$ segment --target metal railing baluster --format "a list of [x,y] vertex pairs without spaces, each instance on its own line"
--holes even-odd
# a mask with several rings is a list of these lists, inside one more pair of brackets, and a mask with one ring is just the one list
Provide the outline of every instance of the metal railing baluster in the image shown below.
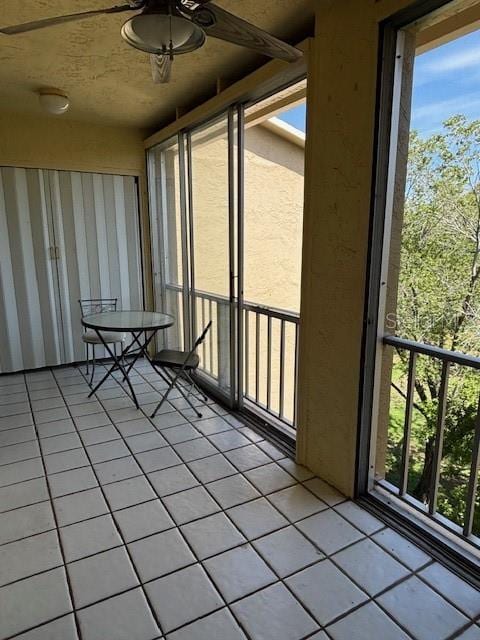
[[407,389],[406,406],[405,410],[404,429],[401,458],[399,490],[399,495],[403,496],[406,493],[408,484],[408,476],[410,449],[410,444],[412,417],[414,399],[416,366],[417,356],[416,352],[410,352],[409,363]]
[[259,400],[259,363],[260,341],[260,316],[257,312],[255,316],[256,332],[256,337],[255,335],[256,343],[256,347],[255,370],[255,399],[257,403]]
[[445,420],[447,405],[448,383],[450,364],[447,360],[442,363],[442,369],[438,401],[437,421],[434,446],[434,455],[432,467],[428,509],[432,516],[436,511],[442,454],[443,448],[443,440],[445,425]]
[[463,531],[463,535],[467,537],[471,535],[474,520],[476,496],[477,492],[480,460],[480,398],[479,401],[475,423],[475,431],[473,441],[472,456],[469,480],[467,490],[466,507]]
[[[202,353],[203,365],[206,370],[210,372],[210,368],[207,363],[206,354],[206,341],[203,341],[202,346]],[[205,317],[205,298],[201,296],[201,326],[204,327],[206,326]],[[198,326],[197,328],[197,334],[199,333]]]
[[285,366],[285,320],[281,320],[280,333],[280,361],[279,384],[279,416],[281,420],[284,416],[284,388]]
[[271,371],[272,349],[272,319],[270,315],[267,320],[267,411],[269,411],[271,407]]
[[[210,369],[213,373],[214,372],[214,368],[213,345],[213,333],[211,330],[209,333],[209,349]],[[208,313],[209,311],[208,319],[207,323],[208,322],[212,321],[212,312],[213,302],[212,300],[208,300]]]
[[245,366],[245,371],[244,375],[245,379],[245,383],[244,392],[247,397],[249,394],[249,313],[248,309],[244,309],[245,317],[244,323],[245,339],[245,346],[244,350]]

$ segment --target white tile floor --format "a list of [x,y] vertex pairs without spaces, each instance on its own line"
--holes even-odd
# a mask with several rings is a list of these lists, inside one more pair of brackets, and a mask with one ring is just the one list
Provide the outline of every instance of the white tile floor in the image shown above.
[[0,377],[0,639],[42,640],[323,640],[480,639],[480,594],[379,521],[278,451],[275,447],[211,401],[198,421],[180,399],[172,399],[154,420],[148,419],[163,387],[146,363],[139,363],[133,379],[143,410],[137,411],[118,383],[110,379],[93,400],[82,372],[74,367]]

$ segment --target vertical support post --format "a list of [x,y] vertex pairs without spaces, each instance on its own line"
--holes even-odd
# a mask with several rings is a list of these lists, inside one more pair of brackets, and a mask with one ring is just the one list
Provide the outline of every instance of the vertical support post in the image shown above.
[[178,137],[179,159],[180,197],[181,231],[182,258],[183,266],[183,289],[182,293],[183,303],[183,311],[184,349],[189,350],[191,342],[190,324],[189,320],[191,316],[190,303],[189,263],[189,249],[188,245],[189,231],[189,217],[187,213],[187,178],[186,174],[187,170],[186,164],[185,143],[185,134],[179,133]]
[[479,401],[475,425],[475,430],[473,442],[471,466],[467,492],[465,517],[464,522],[463,535],[466,537],[471,536],[475,509],[475,505],[478,483],[478,477],[480,461],[480,398]]
[[438,402],[437,422],[434,447],[434,456],[430,484],[430,495],[428,508],[430,515],[435,514],[438,495],[438,489],[440,474],[440,470],[443,447],[443,441],[447,403],[448,383],[450,363],[445,360],[442,364],[442,369],[439,393]]
[[230,402],[231,406],[235,406],[237,393],[237,382],[236,353],[238,344],[236,336],[237,332],[237,299],[236,284],[235,280],[236,276],[235,241],[236,231],[235,227],[236,221],[236,209],[235,184],[236,180],[235,169],[236,160],[234,150],[235,152],[235,108],[231,106],[228,112],[228,129],[227,133],[228,155],[228,213],[229,217],[228,221],[229,239],[229,307],[230,315],[229,322],[230,354],[229,361],[230,365],[229,380],[229,388]]
[[187,174],[188,196],[188,238],[189,260],[189,267],[190,285],[188,290],[190,305],[190,315],[186,317],[189,319],[188,325],[190,330],[189,337],[188,350],[192,347],[195,340],[197,332],[196,311],[195,284],[195,269],[194,246],[194,217],[193,186],[192,182],[193,170],[191,133],[187,133],[186,139],[187,141]]
[[399,491],[399,495],[402,496],[407,492],[410,445],[412,414],[413,407],[415,386],[415,377],[417,353],[411,350],[409,358],[409,362],[406,403],[404,425],[404,430],[402,447],[401,460]]

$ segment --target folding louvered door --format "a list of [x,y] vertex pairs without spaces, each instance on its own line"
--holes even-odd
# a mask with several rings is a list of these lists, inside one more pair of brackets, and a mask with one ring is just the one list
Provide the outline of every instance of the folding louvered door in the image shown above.
[[85,352],[81,337],[79,298],[116,297],[120,309],[143,309],[142,275],[138,217],[138,201],[136,179],[131,177],[75,172],[11,168],[0,168],[0,373],[84,360]]

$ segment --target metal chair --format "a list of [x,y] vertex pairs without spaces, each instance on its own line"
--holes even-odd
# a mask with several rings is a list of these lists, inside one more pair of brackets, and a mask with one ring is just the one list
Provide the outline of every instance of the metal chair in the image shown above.
[[[96,299],[82,299],[78,300],[80,307],[82,319],[86,316],[98,313],[117,310],[117,298],[98,298]],[[92,384],[94,376],[96,363],[95,352],[95,345],[101,344],[101,340],[95,331],[85,328],[82,336],[82,340],[85,344],[86,348],[86,358],[87,364],[86,373],[89,374],[89,365],[90,361],[89,354],[89,350],[90,344],[92,349],[92,370],[90,380],[90,385]],[[113,344],[116,355],[116,345],[123,343],[126,339],[126,334],[117,332],[110,332],[106,331],[101,333],[107,344]]]
[[[210,321],[195,342],[191,350],[187,351],[164,349],[154,355],[151,361],[152,365],[157,372],[169,385],[162,399],[157,406],[151,416],[153,419],[167,398],[172,389],[176,388],[193,410],[199,418],[203,416],[190,400],[189,396],[194,388],[200,392],[205,401],[208,399],[205,395],[199,388],[192,377],[192,373],[197,369],[200,361],[199,357],[196,353],[197,348],[204,342],[206,336],[212,325],[212,321]],[[186,393],[178,383],[181,378],[190,384],[190,387]]]

